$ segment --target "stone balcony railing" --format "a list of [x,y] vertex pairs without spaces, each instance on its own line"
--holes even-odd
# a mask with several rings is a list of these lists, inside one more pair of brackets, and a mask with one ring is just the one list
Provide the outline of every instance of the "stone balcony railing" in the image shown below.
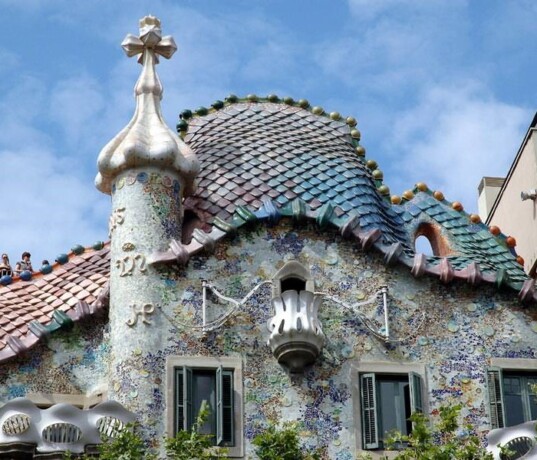
[[118,403],[113,401],[106,401],[90,409],[83,410],[69,404],[57,404],[42,410],[27,398],[17,398],[10,401],[0,408],[0,458],[21,453],[43,455],[48,453],[69,451],[73,453],[83,453],[86,447],[102,443],[103,438],[112,436],[135,419],[134,415]]

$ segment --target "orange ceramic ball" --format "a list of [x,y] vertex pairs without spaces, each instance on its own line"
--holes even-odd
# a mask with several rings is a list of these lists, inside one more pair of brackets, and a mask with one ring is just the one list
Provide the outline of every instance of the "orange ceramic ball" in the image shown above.
[[401,203],[402,199],[400,196],[396,195],[392,195],[391,198],[391,202],[396,205]]
[[457,211],[459,211],[459,212],[463,210],[463,205],[459,202],[457,201],[452,203],[452,208]]
[[521,256],[517,256],[517,258],[516,259],[519,264],[523,266],[524,264],[524,260]]
[[471,214],[470,216],[470,220],[474,223],[476,224],[481,222],[481,219],[479,215],[475,214]]
[[512,248],[516,246],[516,239],[514,237],[510,236],[506,238],[506,243],[508,247]]
[[491,233],[495,236],[499,235],[501,232],[500,228],[497,226],[491,226],[489,229]]
[[442,192],[440,191],[435,191],[433,194],[434,198],[440,201],[442,201],[444,200],[444,196]]
[[412,190],[408,190],[404,192],[403,192],[402,196],[407,200],[411,200],[414,196],[414,192],[413,194]]
[[416,188],[420,191],[424,191],[428,190],[428,188],[426,184],[422,182],[418,182],[416,185]]

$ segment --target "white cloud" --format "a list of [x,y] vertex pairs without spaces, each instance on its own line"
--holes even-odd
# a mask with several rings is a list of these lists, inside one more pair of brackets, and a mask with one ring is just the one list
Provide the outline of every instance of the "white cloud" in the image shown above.
[[67,252],[76,244],[90,245],[97,240],[106,239],[105,223],[109,205],[105,196],[100,197],[90,181],[85,181],[78,176],[77,172],[65,167],[58,157],[46,150],[31,148],[22,148],[15,151],[6,149],[0,151],[0,163],[2,167],[2,195],[4,199],[0,221],[2,232],[1,250],[10,252],[10,257],[14,262],[25,249],[31,251],[37,268],[42,258],[53,259],[61,252]]
[[499,101],[477,82],[459,82],[449,86],[433,87],[423,92],[417,105],[399,114],[389,133],[388,145],[392,155],[393,170],[402,173],[390,180],[394,194],[412,187],[415,182],[425,181],[431,189],[441,190],[449,201],[461,201],[468,211],[477,210],[477,186],[482,176],[505,176],[531,119],[532,111]]
[[83,75],[78,77],[74,77],[61,81],[54,87],[50,96],[50,112],[51,119],[57,122],[60,126],[65,136],[65,139],[71,147],[78,147],[81,141],[91,132],[88,128],[90,128],[94,125],[105,105],[105,100],[102,89],[94,77]]

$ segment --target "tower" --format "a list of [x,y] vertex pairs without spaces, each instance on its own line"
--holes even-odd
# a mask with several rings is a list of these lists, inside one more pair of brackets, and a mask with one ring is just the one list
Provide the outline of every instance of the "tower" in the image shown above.
[[144,351],[160,349],[162,321],[158,314],[160,297],[158,271],[147,262],[152,252],[164,250],[172,241],[180,241],[183,215],[182,200],[193,191],[195,178],[199,170],[199,163],[194,153],[164,122],[160,106],[163,90],[155,68],[160,56],[169,59],[177,49],[172,36],[162,37],[159,19],[147,16],[140,20],[140,33],[138,37],[129,34],[121,44],[128,57],[140,55],[138,61],[143,67],[135,87],[136,109],[132,120],[101,151],[98,160],[98,174],[95,181],[98,189],[112,197],[112,210],[109,222],[111,246],[110,301],[110,348],[109,397],[138,414],[143,426],[151,425],[151,420],[144,420],[144,405],[150,400],[149,395],[161,384],[147,375],[147,370],[137,368],[129,358]]

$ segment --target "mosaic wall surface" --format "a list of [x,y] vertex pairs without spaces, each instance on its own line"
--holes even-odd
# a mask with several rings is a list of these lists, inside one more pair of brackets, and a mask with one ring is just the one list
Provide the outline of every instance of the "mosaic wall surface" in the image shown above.
[[[158,280],[161,304],[157,305],[150,324],[139,321],[132,329],[140,346],[114,370],[110,385],[123,394],[127,408],[141,415],[149,437],[155,445],[159,444],[165,431],[166,357],[175,355],[242,356],[244,377],[243,400],[247,458],[254,458],[249,441],[270,422],[299,421],[303,441],[308,445],[321,448],[326,459],[351,460],[356,447],[355,428],[357,413],[352,401],[352,365],[363,361],[421,363],[425,365],[428,391],[428,411],[434,413],[442,403],[452,400],[463,402],[463,414],[482,431],[488,429],[485,372],[491,357],[518,358],[536,358],[537,324],[528,311],[521,308],[511,292],[500,293],[489,287],[473,288],[458,282],[445,287],[435,279],[414,279],[404,267],[387,268],[375,253],[365,253],[336,234],[307,227],[294,228],[284,220],[277,228],[259,227],[243,231],[235,238],[218,245],[215,254],[193,258],[186,269],[161,270]],[[320,318],[327,340],[320,359],[302,377],[291,377],[275,360],[266,344],[269,333],[266,324],[270,317],[270,286],[264,285],[221,329],[203,335],[197,327],[201,325],[202,279],[208,280],[229,297],[241,299],[259,282],[270,279],[292,257],[306,266],[314,277],[317,291],[326,292],[350,305],[371,297],[384,284],[389,288],[391,334],[397,338],[409,338],[398,345],[386,347],[369,334],[353,312],[325,299],[320,310]],[[102,339],[102,325],[87,326],[54,339],[16,366],[5,367],[0,370],[2,399],[20,396],[26,389],[50,386],[50,391],[64,392],[72,386],[83,392],[92,381],[88,376],[104,375],[104,357],[108,350]],[[231,306],[210,296],[208,317],[212,320],[227,311]],[[361,313],[382,325],[382,309],[375,303],[360,309]],[[63,372],[67,374],[62,381],[57,376]],[[144,348],[143,343],[152,343],[152,348]],[[151,393],[149,400],[140,396]],[[420,328],[423,312],[426,318]]]
[[[260,227],[240,234],[234,239],[218,246],[215,255],[193,258],[185,270],[161,271],[162,304],[158,306],[165,330],[156,331],[149,325],[138,324],[136,331],[161,335],[162,345],[159,350],[139,349],[132,358],[124,362],[114,383],[125,394],[132,395],[131,410],[145,414],[150,436],[158,440],[164,430],[162,414],[165,410],[165,362],[168,355],[244,356],[244,380],[245,436],[249,441],[269,423],[295,419],[300,422],[303,438],[308,445],[321,447],[327,459],[350,459],[355,448],[355,415],[352,403],[351,364],[364,361],[423,363],[426,368],[429,397],[429,411],[434,413],[441,403],[454,397],[465,404],[464,415],[481,429],[488,429],[485,387],[485,373],[489,357],[534,358],[537,343],[536,324],[518,305],[511,293],[501,294],[491,288],[475,289],[462,284],[443,286],[433,279],[414,280],[405,268],[386,268],[375,254],[364,253],[336,235],[309,228],[295,229],[285,222],[276,228]],[[320,360],[302,377],[292,377],[277,364],[266,344],[268,333],[266,323],[270,316],[270,286],[263,287],[219,330],[203,335],[194,327],[201,324],[202,280],[206,279],[220,288],[225,295],[241,300],[258,282],[269,279],[292,257],[310,269],[316,283],[316,290],[329,293],[350,305],[371,297],[383,285],[388,285],[390,294],[391,333],[396,337],[409,339],[401,344],[387,348],[369,334],[353,313],[325,300],[319,314],[327,340]],[[210,297],[209,321],[232,307]],[[381,324],[383,310],[374,304],[360,311]],[[142,385],[153,385],[153,398],[149,402],[136,399]],[[416,331],[424,311],[426,316],[421,328]],[[247,455],[253,452],[247,442]]]
[[39,345],[16,361],[0,365],[0,402],[4,403],[13,398],[25,396],[29,393],[88,395],[101,391],[106,384],[108,346],[106,336],[106,318],[93,318],[89,321],[75,325],[71,331],[53,334],[47,342]]

